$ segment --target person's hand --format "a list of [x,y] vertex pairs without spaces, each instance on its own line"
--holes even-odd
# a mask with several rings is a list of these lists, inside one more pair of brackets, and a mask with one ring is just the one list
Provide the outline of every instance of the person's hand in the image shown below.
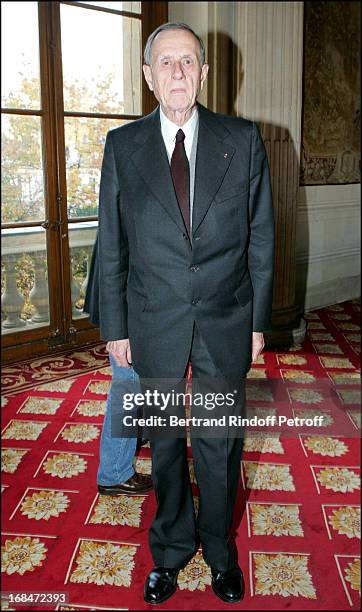
[[106,346],[106,350],[110,353],[115,360],[118,366],[126,368],[130,368],[132,363],[132,359],[129,339],[123,339],[121,340],[109,341]]
[[252,362],[255,362],[262,351],[265,345],[263,333],[261,332],[253,332],[252,335]]

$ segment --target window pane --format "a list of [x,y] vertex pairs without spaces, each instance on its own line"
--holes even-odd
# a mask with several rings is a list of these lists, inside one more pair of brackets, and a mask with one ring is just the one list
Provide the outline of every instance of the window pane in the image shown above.
[[41,117],[2,114],[2,176],[1,180],[2,190],[2,222],[19,222],[39,220],[43,221],[45,217],[44,206],[43,173],[41,150]]
[[69,238],[71,261],[71,280],[72,314],[74,318],[86,317],[87,315],[82,313],[82,309],[84,304],[84,299],[89,273],[92,254],[97,230],[98,222],[89,222],[69,224]]
[[65,120],[65,133],[67,180],[68,215],[70,218],[92,216],[97,215],[98,199],[101,168],[105,140],[108,130],[129,122],[119,120],[80,118],[67,118]]
[[1,281],[2,289],[2,333],[12,333],[17,330],[31,329],[49,324],[49,303],[47,273],[46,240],[46,232],[40,227],[23,228],[3,230],[1,235],[2,277]]
[[2,18],[1,33],[2,41],[1,45],[2,53],[1,67],[2,71],[1,83],[2,87],[2,108],[16,108],[41,109],[40,94],[39,54],[38,11],[37,2],[1,2],[1,14]]
[[93,5],[104,8],[108,8],[121,11],[127,11],[139,14],[141,11],[141,2],[119,2],[115,1],[103,2],[92,2],[86,1],[81,3],[86,4]]
[[141,115],[141,23],[139,19],[127,18],[113,14],[89,10],[72,5],[61,5],[62,50],[63,60],[64,103],[65,111],[75,111]]

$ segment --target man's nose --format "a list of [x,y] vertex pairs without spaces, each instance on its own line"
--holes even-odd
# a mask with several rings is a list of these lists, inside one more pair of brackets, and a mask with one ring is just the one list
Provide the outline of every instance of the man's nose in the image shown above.
[[180,61],[175,61],[173,67],[173,78],[183,78],[184,74],[182,64]]

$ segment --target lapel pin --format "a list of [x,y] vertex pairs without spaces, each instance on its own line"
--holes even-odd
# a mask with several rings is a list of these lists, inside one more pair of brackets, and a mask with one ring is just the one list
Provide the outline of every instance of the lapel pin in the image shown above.
[[224,156],[225,160],[228,156],[228,153],[225,153]]

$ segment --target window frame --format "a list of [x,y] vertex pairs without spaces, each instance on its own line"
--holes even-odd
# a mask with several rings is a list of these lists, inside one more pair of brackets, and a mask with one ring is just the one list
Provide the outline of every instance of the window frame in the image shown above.
[[[168,2],[141,2],[141,14],[90,5],[79,2],[62,2],[38,2],[39,42],[41,100],[41,109],[19,109],[1,108],[1,114],[35,115],[41,117],[41,131],[45,204],[47,229],[46,234],[46,254],[48,269],[48,279],[50,324],[33,329],[15,330],[2,335],[3,355],[3,362],[8,363],[55,351],[81,346],[100,341],[98,328],[93,327],[88,318],[72,319],[71,281],[71,262],[69,238],[69,226],[78,223],[98,220],[96,216],[68,218],[64,124],[66,117],[84,117],[110,119],[136,119],[149,113],[156,107],[157,103],[142,76],[142,115],[133,115],[106,113],[72,112],[64,110],[63,93],[60,8],[61,4],[72,5],[75,11],[78,7],[141,19],[142,50],[150,33],[159,25],[168,19]],[[38,222],[31,221],[18,223],[3,223],[1,229],[8,229],[43,225]]]

